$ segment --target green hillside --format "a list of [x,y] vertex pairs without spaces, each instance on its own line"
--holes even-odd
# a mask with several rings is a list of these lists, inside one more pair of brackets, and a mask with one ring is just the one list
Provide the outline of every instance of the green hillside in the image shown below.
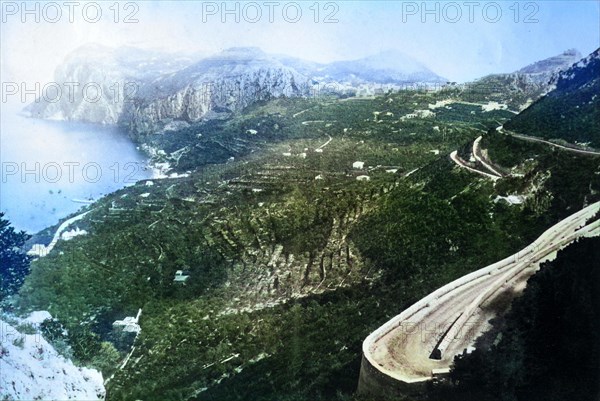
[[[441,93],[407,91],[369,99],[275,100],[257,106],[229,120],[174,132],[174,138],[208,137],[202,146],[220,146],[224,153],[208,161],[200,149],[175,154],[169,137],[154,138],[151,146],[163,146],[162,156],[175,165],[183,162],[188,176],[142,181],[95,202],[83,223],[90,234],[59,243],[50,255],[35,261],[19,296],[21,310],[48,309],[56,319],[44,326],[45,333],[60,350],[80,363],[102,368],[105,378],[115,374],[107,384],[110,399],[211,400],[345,400],[353,396],[360,365],[362,340],[373,330],[412,303],[443,284],[515,252],[555,221],[599,197],[598,162],[537,144],[525,143],[492,130],[509,115],[486,112],[480,106],[458,102]],[[456,166],[446,155],[490,129],[482,144],[505,169],[522,172],[493,183]],[[135,338],[112,328],[113,321],[134,315],[141,308],[141,332],[125,368],[116,368],[126,357]],[[447,107],[415,117],[401,118],[443,100],[451,100]],[[516,193],[526,197],[522,205],[510,205],[497,197]],[[190,271],[190,279],[183,286],[173,281],[176,270]],[[246,146],[234,149],[231,145],[243,139]],[[353,168],[354,161],[364,161],[363,168]],[[534,154],[539,162],[527,161]],[[507,158],[513,147],[519,151]]]

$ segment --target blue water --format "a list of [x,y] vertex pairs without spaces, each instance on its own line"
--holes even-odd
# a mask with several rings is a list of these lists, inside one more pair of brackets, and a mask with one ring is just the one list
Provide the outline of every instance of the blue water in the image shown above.
[[142,179],[151,178],[152,172],[147,166],[147,159],[119,128],[80,123],[50,121],[28,118],[20,115],[20,107],[9,107],[3,104],[0,119],[0,157],[1,165],[0,188],[0,209],[16,229],[23,230],[33,233],[56,223],[63,218],[86,205],[72,200],[95,199]]

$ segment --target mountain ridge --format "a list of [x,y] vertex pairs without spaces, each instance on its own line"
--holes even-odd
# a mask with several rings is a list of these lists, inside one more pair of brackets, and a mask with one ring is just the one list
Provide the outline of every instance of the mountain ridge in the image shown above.
[[[40,98],[25,111],[35,117],[109,124],[119,123],[137,133],[144,130],[157,131],[173,119],[189,123],[237,111],[257,101],[279,96],[305,97],[310,96],[314,87],[328,85],[338,91],[353,94],[357,87],[417,83],[439,84],[446,81],[417,61],[393,51],[351,61],[340,61],[327,64],[316,63],[287,56],[269,54],[256,47],[232,47],[219,53],[194,59],[183,55],[173,60],[159,52],[118,48],[112,49],[99,45],[89,45],[77,49],[56,69],[55,78],[57,83],[74,82],[82,84],[94,82],[100,85],[105,96],[96,104],[87,104],[81,95],[70,104],[65,98],[55,103]],[[128,103],[109,94],[115,83],[123,88],[127,82],[134,82],[135,93],[124,93]],[[385,63],[394,57],[400,60],[391,68]]]
[[478,100],[493,101],[507,104],[510,109],[520,111],[525,109],[535,101],[553,89],[552,79],[561,71],[568,68],[581,59],[581,55],[577,50],[569,49],[560,54],[527,65],[516,71],[509,73],[490,74],[466,84],[466,92]]
[[564,52],[558,55],[549,57],[532,63],[514,72],[516,73],[531,74],[545,73],[549,72],[552,73],[565,67],[565,65],[569,65],[583,57],[577,49],[573,48],[564,51]]
[[597,123],[600,119],[600,67],[600,48],[573,64],[567,69],[555,75],[551,82],[551,90],[518,115],[505,124],[505,128],[529,135],[581,144],[588,144],[595,148],[600,147],[600,130]]

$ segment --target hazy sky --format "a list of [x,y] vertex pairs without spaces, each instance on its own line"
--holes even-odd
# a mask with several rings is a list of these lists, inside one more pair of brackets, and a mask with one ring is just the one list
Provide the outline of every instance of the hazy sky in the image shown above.
[[[110,46],[127,45],[178,51],[214,53],[232,46],[258,46],[267,52],[284,54],[321,62],[359,58],[389,49],[397,49],[421,61],[436,73],[455,81],[469,80],[494,72],[510,72],[530,63],[559,53],[570,48],[576,48],[586,55],[600,46],[600,3],[596,1],[540,1],[534,2],[496,1],[417,2],[405,1],[300,1],[296,2],[278,1],[235,2],[159,1],[120,2],[114,7],[115,2],[76,2],[71,9],[61,0],[54,3],[36,2],[27,3],[28,14],[20,1],[2,1],[1,50],[2,81],[50,82],[54,69],[70,51],[88,42],[94,42]],[[99,10],[102,16],[94,23]],[[227,15],[225,8],[233,11]]]

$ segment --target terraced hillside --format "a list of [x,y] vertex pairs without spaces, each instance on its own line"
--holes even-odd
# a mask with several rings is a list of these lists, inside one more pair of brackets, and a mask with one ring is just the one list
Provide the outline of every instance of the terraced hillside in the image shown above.
[[[510,258],[503,259],[477,272],[468,274],[438,289],[414,304],[370,334],[362,345],[364,354],[358,390],[366,397],[394,399],[400,397],[453,400],[551,399],[568,393],[580,400],[592,400],[597,391],[597,384],[590,385],[591,393],[582,393],[572,379],[563,380],[563,374],[546,368],[549,359],[576,366],[559,349],[566,347],[566,324],[554,318],[554,313],[563,314],[561,318],[582,327],[592,325],[593,318],[588,306],[577,309],[569,308],[568,317],[559,309],[569,302],[564,290],[553,291],[561,284],[553,284],[542,293],[535,275],[545,257],[580,237],[598,235],[598,191],[600,168],[600,153],[586,148],[594,140],[597,123],[591,123],[593,98],[584,105],[580,101],[595,84],[597,76],[590,66],[595,66],[596,55],[592,54],[559,76],[557,88],[508,122],[452,152],[450,157],[456,167],[494,183],[495,200],[512,206],[525,205],[535,215],[545,217],[548,222],[570,210],[576,213],[547,231],[529,247]],[[559,143],[506,131],[506,127],[513,129],[529,128],[529,134],[546,138],[558,132]],[[551,348],[539,337],[541,325],[550,331],[559,330]],[[588,330],[582,334],[588,342],[575,340],[578,348],[584,345],[594,356],[598,352]],[[560,121],[554,114],[543,116],[552,102],[559,106]],[[536,288],[525,290],[524,302],[517,297],[530,280]],[[563,143],[570,133],[576,135],[582,143]],[[577,268],[578,274],[587,275],[590,263]],[[542,371],[552,376],[561,385],[555,385]],[[549,121],[553,129],[547,132],[542,129]],[[584,262],[591,254],[579,254]],[[582,210],[574,204],[590,205]],[[494,244],[500,243],[497,238],[489,238]],[[581,280],[573,272],[571,280]],[[588,367],[593,373],[598,371],[588,363]],[[589,293],[580,296],[589,301]],[[446,242],[455,246],[450,236]],[[428,398],[423,395],[433,389]]]
[[[467,104],[444,92],[405,91],[367,99],[279,99],[259,104],[229,120],[208,122],[147,139],[147,147],[155,150],[154,162],[171,164],[166,177],[143,181],[96,201],[78,225],[90,234],[57,243],[50,254],[35,261],[20,295],[21,309],[47,308],[56,319],[45,331],[77,360],[104,369],[110,400],[151,399],[158,393],[162,399],[246,399],[258,393],[265,399],[346,399],[354,392],[359,371],[362,339],[372,330],[433,289],[479,267],[514,253],[550,224],[598,197],[597,164],[532,144],[518,142],[518,152],[513,154],[511,138],[494,132],[512,113],[485,108],[487,104]],[[497,183],[456,166],[447,156],[454,150],[469,147],[482,133],[481,147],[509,173]],[[112,329],[113,321],[135,315],[141,307],[140,334],[135,339]],[[173,282],[177,270],[190,272],[185,285]],[[502,199],[522,194],[524,201],[516,205]],[[526,160],[531,152],[539,154],[539,163]],[[578,163],[577,172],[559,166]]]

